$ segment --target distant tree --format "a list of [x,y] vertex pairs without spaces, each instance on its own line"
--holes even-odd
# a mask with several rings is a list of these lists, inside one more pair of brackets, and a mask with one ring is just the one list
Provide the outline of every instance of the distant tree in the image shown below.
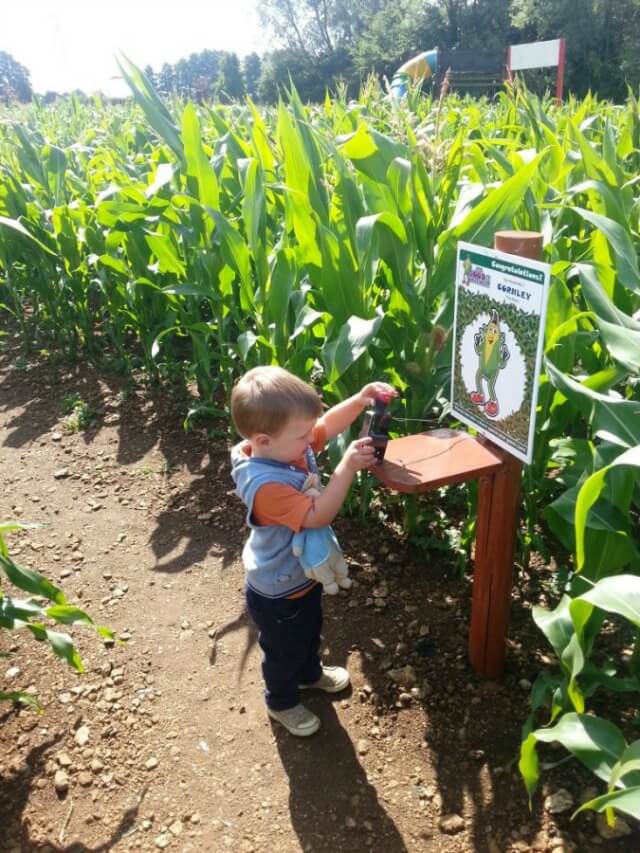
[[223,58],[220,65],[220,72],[217,83],[217,93],[219,98],[225,102],[243,98],[245,94],[245,86],[238,58],[235,53],[227,53]]
[[442,13],[434,7],[427,6],[420,0],[398,0],[393,5],[380,10],[369,18],[367,27],[358,36],[351,48],[355,71],[359,80],[364,80],[371,71],[386,75],[390,79],[403,61],[410,58],[420,52],[443,44],[442,36],[443,24]]
[[291,79],[295,80],[297,86],[302,88],[305,93],[306,87],[304,82],[308,74],[309,65],[306,55],[299,50],[289,49],[280,49],[269,53],[263,58],[261,74],[258,86],[258,100],[263,103],[275,103],[285,87],[289,87]]
[[158,77],[153,70],[152,66],[148,64],[144,68],[144,74],[148,77],[155,89],[158,85]]
[[12,56],[8,53],[4,51],[0,51],[0,101],[7,103],[15,100],[25,103],[31,100],[33,94],[30,79],[30,74],[28,70]]
[[327,90],[334,91],[339,82],[348,82],[352,71],[352,62],[348,51],[344,49],[337,50],[330,54],[318,57],[314,63],[309,63],[306,55],[299,51],[288,49],[282,49],[267,54],[263,61],[263,67],[258,89],[259,101],[266,103],[275,103],[279,95],[293,83],[303,101],[322,101]]
[[639,0],[630,14],[622,35],[620,49],[620,69],[625,83],[634,88],[637,97],[638,88],[640,84],[640,53],[638,49],[640,42],[640,0]]
[[196,100],[202,102],[214,97],[220,70],[220,63],[224,52],[211,50],[205,50],[198,54],[192,54],[189,58],[188,63],[192,73],[191,96]]
[[174,87],[176,92],[183,97],[191,97],[192,70],[188,61],[186,58],[181,58],[174,66]]
[[423,44],[419,37],[424,19],[429,15],[439,23],[442,17],[440,8],[424,0],[309,0],[262,0],[261,17],[283,48],[273,53],[262,78],[262,92],[273,91],[273,80],[281,82],[287,61],[284,51],[288,51],[291,76],[300,92],[318,92],[321,99],[326,88],[332,89],[338,80],[345,81],[353,92],[371,70],[391,75],[401,62],[419,50],[432,46],[430,42]]
[[208,80],[212,90],[215,83],[219,75],[221,61],[224,55],[223,51],[215,50],[208,49],[201,52],[198,56],[198,70],[200,75]]
[[263,21],[272,31],[276,39],[282,46],[299,52],[308,59],[329,54],[341,47],[350,47],[366,27],[368,22],[379,10],[392,8],[392,3],[387,0],[263,0],[260,6],[260,14]]
[[258,85],[260,78],[262,67],[261,58],[254,52],[246,56],[243,63],[243,73],[247,94],[255,101],[258,95]]
[[157,84],[160,93],[164,95],[168,95],[173,91],[175,83],[175,78],[173,66],[166,62],[164,62],[158,75]]

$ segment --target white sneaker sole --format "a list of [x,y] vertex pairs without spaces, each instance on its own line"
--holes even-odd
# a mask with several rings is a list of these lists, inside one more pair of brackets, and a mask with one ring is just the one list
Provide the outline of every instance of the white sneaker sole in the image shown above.
[[295,736],[306,737],[310,736],[316,733],[320,727],[321,723],[319,718],[316,717],[314,722],[309,724],[309,726],[302,729],[291,727],[286,724],[277,716],[276,717],[277,712],[273,712],[267,707],[267,712],[269,717],[282,725],[290,733]]
[[302,690],[317,689],[327,693],[337,693],[342,691],[348,687],[351,683],[348,674],[343,680],[332,686],[328,686],[322,687],[314,684],[304,685],[299,685],[299,689]]

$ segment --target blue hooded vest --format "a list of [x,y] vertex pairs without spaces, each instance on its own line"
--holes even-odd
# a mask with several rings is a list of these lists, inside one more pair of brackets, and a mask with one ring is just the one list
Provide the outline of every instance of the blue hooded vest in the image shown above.
[[292,551],[293,530],[282,525],[256,525],[252,518],[254,500],[259,488],[269,483],[283,483],[301,489],[309,473],[317,473],[314,454],[309,447],[306,453],[308,472],[293,465],[272,460],[247,456],[241,450],[242,443],[235,446],[231,451],[232,477],[236,485],[236,492],[247,507],[247,523],[250,529],[250,534],[242,553],[246,574],[247,585],[257,593],[269,598],[286,597],[313,583],[304,573],[299,561]]

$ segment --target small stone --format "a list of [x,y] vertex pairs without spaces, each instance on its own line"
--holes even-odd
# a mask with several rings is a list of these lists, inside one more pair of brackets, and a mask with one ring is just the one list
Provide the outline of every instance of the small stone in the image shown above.
[[55,757],[59,765],[64,768],[66,767],[70,767],[72,763],[71,757],[65,752],[61,752]]
[[465,820],[459,815],[454,813],[454,814],[445,815],[439,819],[438,825],[441,832],[448,834],[456,834],[465,829]]
[[78,775],[78,781],[80,785],[84,787],[88,787],[92,785],[93,781],[92,777],[90,773],[86,771],[81,771]]
[[388,672],[389,677],[397,684],[402,687],[409,689],[416,685],[417,677],[414,669],[410,664],[403,667],[395,669],[390,669]]
[[523,678],[518,681],[520,687],[524,690],[530,690],[532,685],[532,684],[528,679],[524,678]]
[[594,798],[598,796],[598,791],[597,787],[593,786],[587,786],[581,791],[579,799],[580,804],[583,804]]
[[54,787],[58,796],[63,797],[67,794],[69,787],[69,779],[67,773],[63,770],[59,770],[55,772],[54,781]]
[[63,479],[69,477],[70,473],[68,468],[62,468],[56,470],[53,475],[55,479]]
[[174,836],[178,836],[182,833],[183,829],[183,825],[180,820],[176,820],[169,826],[169,830]]
[[90,767],[91,771],[95,774],[100,773],[104,768],[104,763],[95,757],[91,762]]
[[8,680],[13,680],[17,678],[21,675],[21,671],[19,667],[13,666],[6,671],[5,676]]
[[560,814],[568,811],[573,807],[574,803],[573,797],[567,789],[562,788],[547,797],[544,802],[544,806],[545,810],[552,814]]
[[61,441],[62,437],[62,435],[58,432],[53,432],[51,436],[52,441],[57,442]]
[[348,815],[345,819],[345,826],[349,829],[355,829],[357,825],[356,821],[353,817],[349,816]]
[[154,841],[156,847],[160,849],[165,849],[170,843],[170,838],[167,834],[163,833],[156,837]]
[[193,813],[190,818],[191,823],[195,824],[199,824],[201,821],[201,817],[199,813]]
[[89,728],[86,726],[82,726],[75,732],[75,741],[78,746],[83,747],[88,743],[90,734]]
[[20,722],[20,727],[22,731],[30,731],[37,727],[38,723],[38,720],[35,714],[31,715],[21,715]]
[[151,770],[155,769],[158,765],[158,759],[155,757],[151,757],[146,761],[145,766],[146,770]]
[[616,816],[614,827],[608,825],[604,814],[597,814],[596,823],[598,833],[603,839],[608,840],[630,835],[632,831],[628,823],[620,817]]
[[362,739],[357,742],[357,748],[358,754],[363,756],[367,754],[369,750],[369,744],[367,740]]

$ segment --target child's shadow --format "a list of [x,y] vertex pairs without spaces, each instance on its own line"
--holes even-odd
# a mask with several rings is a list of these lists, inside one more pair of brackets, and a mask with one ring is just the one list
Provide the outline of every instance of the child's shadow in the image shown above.
[[334,853],[339,850],[374,850],[386,853],[407,853],[407,848],[398,829],[379,801],[375,789],[369,782],[348,734],[340,724],[333,706],[323,698],[305,699],[305,704],[322,718],[322,727],[319,733],[309,738],[298,738],[289,734],[278,724],[272,725],[283,766],[289,778],[289,803],[292,827],[298,836],[302,850],[313,849],[314,853]]

